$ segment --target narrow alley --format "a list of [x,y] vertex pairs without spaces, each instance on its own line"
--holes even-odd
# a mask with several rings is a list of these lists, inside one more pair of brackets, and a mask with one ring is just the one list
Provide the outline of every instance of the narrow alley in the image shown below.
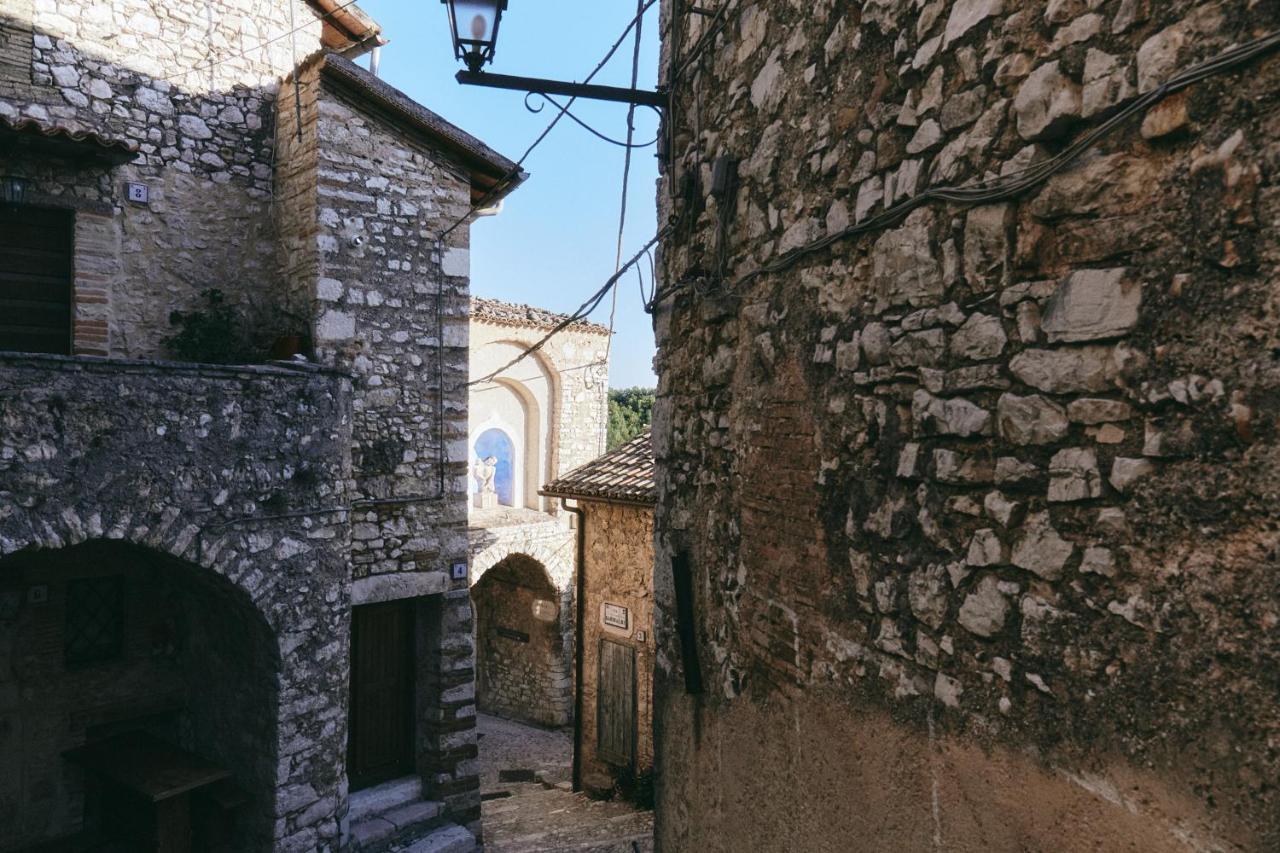
[[481,775],[482,819],[487,853],[542,853],[546,851],[573,851],[577,853],[644,853],[652,850],[653,811],[640,811],[624,800],[598,801],[571,790],[572,741],[569,731],[543,729],[480,713],[478,723]]

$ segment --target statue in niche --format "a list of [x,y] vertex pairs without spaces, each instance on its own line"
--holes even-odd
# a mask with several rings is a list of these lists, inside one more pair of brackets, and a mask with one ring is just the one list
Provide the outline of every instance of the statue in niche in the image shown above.
[[494,456],[487,456],[481,459],[477,460],[473,468],[473,475],[477,482],[477,492],[474,499],[475,508],[487,509],[498,505],[498,496],[495,483],[498,459]]

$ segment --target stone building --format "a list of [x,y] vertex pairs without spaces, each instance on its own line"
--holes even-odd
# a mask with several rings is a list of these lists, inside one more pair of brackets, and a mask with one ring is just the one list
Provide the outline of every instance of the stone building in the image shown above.
[[1280,646],[1278,400],[1280,86],[1276,4],[1243,0],[895,0],[667,2],[663,14],[670,153],[659,198],[665,233],[658,309],[656,620],[657,842],[661,850],[1280,850]]
[[[540,495],[542,485],[604,451],[607,417],[607,328],[586,321],[574,323],[529,356],[511,364],[566,317],[539,309],[475,297],[471,302],[470,355],[469,448],[473,476],[469,521],[472,597],[475,612],[477,703],[481,710],[546,726],[564,726],[572,720],[573,604],[575,569],[574,534],[557,501]],[[484,478],[485,460],[492,460],[492,477]]]
[[653,514],[655,492],[650,434],[646,433],[549,483],[541,491],[545,496],[575,501],[576,507],[565,507],[577,516],[578,574],[575,643],[576,679],[575,701],[574,788],[612,790],[652,771],[653,761],[652,691],[654,670],[653,609]]
[[[152,829],[185,837],[188,820],[211,849],[305,851],[373,850],[434,825],[460,846],[478,826],[472,619],[466,578],[468,229],[451,227],[482,197],[499,197],[521,181],[514,164],[349,61],[382,41],[379,28],[356,7],[331,0],[218,0],[201,4],[8,0],[0,10],[0,171],[9,194],[0,209],[0,443],[0,850],[14,850],[82,831],[93,834],[124,815],[110,797],[122,784],[93,756],[142,744],[210,784],[193,793],[166,792]],[[229,365],[200,364],[201,346],[237,359]],[[271,347],[311,357],[263,363]],[[181,334],[170,312],[188,317]]]

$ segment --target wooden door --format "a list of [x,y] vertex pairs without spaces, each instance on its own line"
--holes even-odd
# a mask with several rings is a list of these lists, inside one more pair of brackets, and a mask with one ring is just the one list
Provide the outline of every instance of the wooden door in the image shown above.
[[72,344],[72,270],[73,216],[72,211],[23,206],[15,207],[0,204],[0,350],[62,354],[70,354]]
[[351,687],[348,756],[348,772],[351,789],[355,790],[412,773],[414,766],[413,741],[414,683],[414,613],[412,601],[397,601],[354,607],[352,613]]
[[614,765],[633,766],[637,724],[636,701],[635,651],[632,647],[602,638],[600,647],[597,692],[597,752],[600,759]]

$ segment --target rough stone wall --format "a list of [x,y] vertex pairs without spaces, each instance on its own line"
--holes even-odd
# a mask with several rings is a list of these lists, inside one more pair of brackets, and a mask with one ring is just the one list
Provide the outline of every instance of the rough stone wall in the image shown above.
[[[0,355],[0,554],[8,556],[0,585],[21,590],[49,581],[51,607],[59,606],[59,577],[43,568],[72,546],[108,540],[148,550],[175,584],[174,612],[184,612],[197,598],[210,617],[195,616],[191,628],[229,656],[194,667],[209,678],[184,685],[190,723],[179,733],[204,752],[226,762],[254,795],[249,850],[337,850],[344,791],[350,576],[348,572],[349,380],[320,369],[217,368],[135,361]],[[78,744],[99,710],[93,699],[56,712],[37,707],[53,675],[27,622],[39,614],[29,609],[3,631],[7,642],[0,660],[0,737],[6,757],[56,740],[57,752]],[[75,830],[72,814],[49,815],[30,774],[13,786],[10,762],[0,762],[0,812],[39,832]],[[207,689],[241,667],[273,686],[275,702],[247,711],[273,731],[268,743],[254,737],[255,728],[227,697],[209,697]],[[240,620],[239,637],[269,638],[248,651],[226,638],[225,614]],[[59,760],[44,758],[57,774],[67,772]],[[191,645],[194,662],[210,650]],[[159,659],[135,670],[169,666]]]
[[[130,164],[111,169],[24,155],[5,164],[6,172],[30,178],[30,202],[75,208],[81,216],[101,217],[111,242],[110,262],[81,270],[91,259],[77,251],[76,352],[151,357],[165,355],[169,311],[198,305],[200,290],[217,287],[241,307],[250,344],[265,352],[276,335],[304,332],[282,309],[272,208],[272,173],[277,87],[296,62],[319,48],[321,22],[307,5],[295,0],[219,0],[192,6],[139,1],[17,0],[0,8],[0,115],[32,117],[129,140],[140,147],[140,156]],[[127,180],[148,184],[150,203],[142,206],[124,200]],[[209,252],[209,246],[236,244],[238,252]],[[303,30],[286,39],[292,21]]]
[[316,352],[321,361],[350,367],[354,373],[353,469],[356,493],[371,500],[431,498],[371,512],[353,521],[353,557],[356,576],[430,568],[465,557],[467,298],[467,228],[455,229],[446,247],[437,246],[437,236],[469,207],[469,180],[454,164],[363,113],[323,87],[315,101],[317,149],[315,232],[308,248],[316,253],[319,273],[312,295]]
[[[1125,123],[1055,177],[1008,202],[971,207],[932,202],[893,227],[850,238],[740,285],[736,277],[929,188],[981,180],[1045,161],[1179,69],[1280,27],[1280,10],[1271,2],[908,0],[763,2],[726,2],[727,25],[674,83],[673,158],[661,195],[664,217],[676,225],[663,246],[663,286],[681,288],[657,312],[660,385],[654,432],[660,501],[657,517],[659,847],[668,850],[847,850],[848,838],[881,849],[1270,850],[1280,844],[1277,611],[1277,321],[1275,217],[1280,62],[1272,55],[1194,86]],[[687,695],[671,562],[683,553],[693,569],[694,644],[705,692]],[[712,21],[690,14],[677,18],[664,57],[682,63]],[[710,192],[713,160],[735,157],[740,188],[724,217]]]
[[[653,543],[653,512],[651,508],[583,501],[585,516],[585,610],[583,672],[582,773],[611,772],[614,768],[597,754],[598,685],[600,640],[607,639],[634,648],[636,655],[636,770],[643,771],[653,766],[653,690],[654,656],[652,579],[654,562]],[[628,629],[603,624],[603,607],[607,603],[628,608]]]
[[353,104],[327,84],[318,63],[302,67],[296,88],[287,82],[280,108],[296,115],[295,92],[303,98],[301,141],[293,117],[280,124],[281,245],[290,303],[304,304],[319,360],[353,372],[352,493],[366,504],[353,513],[351,563],[357,589],[368,584],[394,590],[393,598],[445,592],[443,601],[433,605],[419,645],[419,764],[431,795],[446,802],[457,820],[478,820],[479,801],[474,724],[474,657],[466,579],[449,575],[452,565],[466,562],[466,401],[468,275],[467,227],[456,228],[441,246],[438,235],[469,209],[470,178],[458,164]]

